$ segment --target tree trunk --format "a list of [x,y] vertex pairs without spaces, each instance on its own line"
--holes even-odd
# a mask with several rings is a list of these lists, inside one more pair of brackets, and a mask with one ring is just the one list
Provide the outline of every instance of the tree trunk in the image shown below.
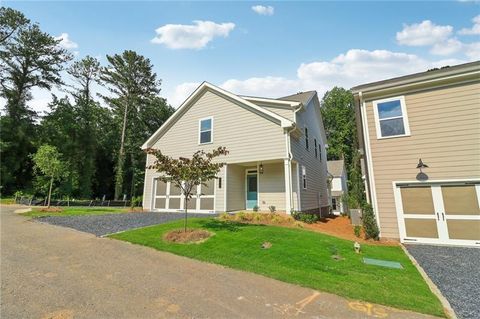
[[49,189],[48,198],[47,208],[50,208],[51,196],[52,188],[53,184],[53,180],[54,180],[52,176],[50,183]]
[[188,231],[187,230],[187,208],[188,200],[187,196],[185,196],[184,205],[185,214],[184,219],[184,232]]
[[128,105],[128,99],[126,104],[125,102],[125,106],[123,122],[120,147],[117,168],[115,186],[115,194],[114,196],[116,200],[118,200],[121,194],[123,186],[123,172],[124,152],[124,147],[126,128],[127,123]]

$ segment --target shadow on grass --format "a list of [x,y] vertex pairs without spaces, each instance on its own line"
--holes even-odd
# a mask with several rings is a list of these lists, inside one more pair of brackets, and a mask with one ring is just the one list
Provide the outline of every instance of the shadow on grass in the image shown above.
[[201,226],[210,229],[218,231],[224,231],[237,232],[241,230],[242,228],[251,227],[264,227],[265,225],[254,224],[250,224],[242,223],[234,221],[223,221],[215,219],[210,219],[208,220],[203,220],[198,222]]

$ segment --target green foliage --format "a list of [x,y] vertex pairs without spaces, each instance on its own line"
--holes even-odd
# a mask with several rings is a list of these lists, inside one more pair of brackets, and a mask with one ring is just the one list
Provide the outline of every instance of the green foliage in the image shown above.
[[372,206],[369,204],[364,204],[363,209],[362,221],[363,227],[365,234],[366,239],[373,239],[378,240],[379,238],[379,230],[378,226]]
[[360,237],[361,233],[361,226],[359,225],[355,225],[354,228],[354,233],[356,237]]
[[160,150],[151,149],[147,150],[148,154],[153,155],[155,159],[153,164],[148,167],[154,169],[162,174],[157,178],[164,182],[169,182],[181,189],[185,199],[185,220],[184,227],[185,233],[187,228],[187,203],[191,198],[194,187],[201,185],[207,186],[205,182],[216,178],[217,175],[224,163],[220,162],[212,162],[216,157],[228,155],[228,150],[224,147],[219,147],[210,152],[206,152],[202,150],[196,151],[191,158],[181,157],[177,159],[163,154]]
[[58,45],[59,41],[41,30],[38,24],[32,24],[18,11],[2,7],[0,11],[1,30],[0,35],[0,96],[6,100],[5,113],[0,120],[0,151],[2,155],[0,170],[2,192],[11,193],[16,189],[23,189],[30,186],[32,175],[32,165],[29,155],[35,151],[36,126],[35,128],[36,113],[27,106],[27,101],[31,99],[31,88],[35,88],[51,90],[52,86],[62,84],[60,72],[64,69],[64,64],[71,59],[71,55]]
[[344,88],[334,87],[333,89],[325,93],[321,103],[321,110],[328,143],[327,156],[328,160],[335,160],[344,159],[348,177],[349,201],[349,207],[354,208],[359,208],[364,199],[363,182],[361,177],[360,156],[357,150],[358,148],[357,132],[355,119],[354,102],[352,93]]
[[312,224],[318,221],[319,220],[319,216],[315,214],[300,212],[296,211],[292,211],[292,213],[291,214],[294,219],[305,223]]
[[141,206],[142,204],[143,197],[141,196],[134,196],[133,198],[132,196],[131,203],[131,208],[133,208]]
[[258,212],[259,208],[259,206],[258,205],[254,205],[253,210],[254,212]]
[[[191,220],[189,227],[202,229],[215,233],[208,241],[200,245],[183,245],[173,244],[160,240],[164,234],[181,226],[181,221],[158,225],[111,235],[111,238],[119,239],[207,262],[221,265],[270,277],[279,280],[346,297],[355,300],[361,300],[444,317],[442,305],[429,288],[418,271],[400,247],[362,244],[362,255],[356,254],[353,249],[353,242],[315,232],[295,228],[239,223],[202,218]],[[393,269],[368,265],[362,262],[363,257],[397,261],[403,265],[404,269]],[[264,242],[269,242],[273,245],[266,251],[258,248]],[[336,254],[342,257],[341,263],[331,257],[334,246]]]

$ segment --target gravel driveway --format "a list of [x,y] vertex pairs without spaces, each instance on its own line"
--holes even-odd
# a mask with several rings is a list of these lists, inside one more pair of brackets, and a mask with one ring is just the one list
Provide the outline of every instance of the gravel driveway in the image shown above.
[[476,248],[453,247],[418,245],[406,245],[407,250],[411,253],[428,275],[441,291],[443,295],[447,298],[458,317],[463,319],[472,318],[480,319],[480,249]]
[[[36,221],[72,228],[81,231],[91,233],[97,236],[102,236],[135,228],[136,228],[165,223],[167,222],[184,218],[184,214],[180,213],[146,212],[148,213],[127,213],[117,214],[95,215],[73,216],[51,216],[35,218]],[[188,213],[188,218],[197,217],[210,217],[217,216],[214,214],[192,214]]]

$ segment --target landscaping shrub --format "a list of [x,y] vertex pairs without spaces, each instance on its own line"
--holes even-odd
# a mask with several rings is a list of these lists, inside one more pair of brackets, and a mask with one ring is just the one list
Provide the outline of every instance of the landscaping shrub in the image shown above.
[[259,208],[258,204],[257,206],[256,204],[253,208],[254,213],[255,212],[258,212]]
[[363,207],[363,211],[362,222],[365,234],[365,238],[368,239],[372,238],[370,239],[378,240],[379,238],[379,230],[373,209],[371,205],[366,203]]
[[361,233],[361,226],[359,225],[355,225],[354,228],[354,233],[356,237],[360,237]]
[[292,217],[285,214],[269,213],[247,212],[240,212],[235,214],[231,214],[224,213],[219,216],[219,219],[225,221],[233,221],[251,223],[269,224],[286,225],[296,225],[295,221]]
[[275,213],[276,211],[276,207],[272,205],[268,207],[271,213]]
[[312,224],[318,221],[319,220],[319,216],[315,214],[303,213],[305,212],[292,211],[292,217],[296,220],[301,221],[305,223]]

